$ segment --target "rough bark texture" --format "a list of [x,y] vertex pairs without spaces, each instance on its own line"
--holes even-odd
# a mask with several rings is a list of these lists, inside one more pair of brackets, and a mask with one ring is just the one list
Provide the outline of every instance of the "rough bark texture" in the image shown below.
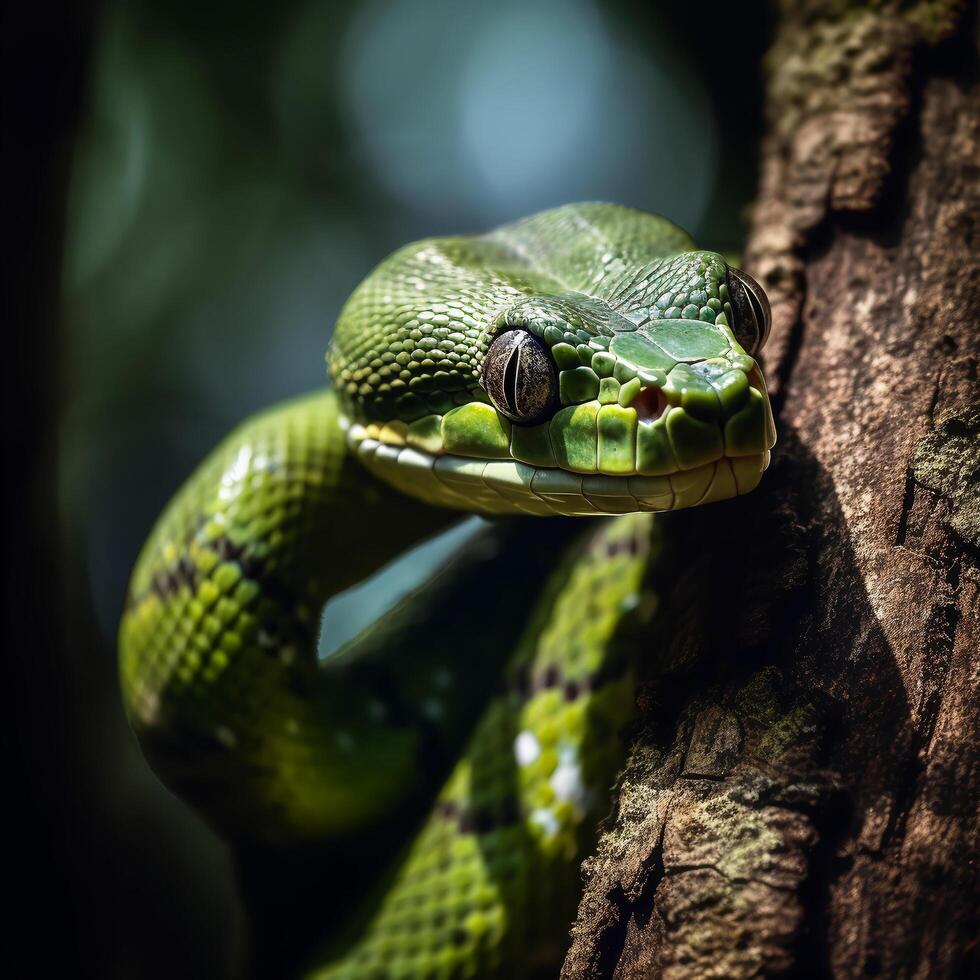
[[980,298],[980,103],[972,12],[941,2],[867,5],[786,0],[767,66],[768,136],[747,264],[773,298],[776,329],[767,356],[781,439],[770,474],[752,497],[677,517],[672,531],[683,543],[686,571],[667,587],[667,614],[650,644],[644,719],[598,852],[585,864],[585,888],[563,978],[818,976],[977,977],[980,699],[977,556],[980,552],[980,416],[977,374]]

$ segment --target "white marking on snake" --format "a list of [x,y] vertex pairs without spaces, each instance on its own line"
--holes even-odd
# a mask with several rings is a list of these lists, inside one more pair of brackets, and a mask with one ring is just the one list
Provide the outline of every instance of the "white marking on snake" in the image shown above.
[[536,737],[532,732],[526,730],[519,733],[516,737],[514,743],[514,752],[517,763],[522,766],[526,766],[531,764],[539,757],[541,752],[540,745]]
[[223,473],[219,490],[219,499],[225,501],[235,497],[242,482],[245,478],[251,465],[252,451],[250,447],[246,445],[240,448],[234,461],[228,469]]
[[588,793],[583,781],[581,767],[578,761],[578,754],[574,746],[566,745],[559,750],[559,763],[551,777],[550,784],[557,798],[563,802],[569,802],[581,809],[586,809]]
[[160,708],[160,698],[158,692],[148,686],[145,681],[140,681],[134,695],[133,701],[137,716],[144,724],[151,725],[158,720]]

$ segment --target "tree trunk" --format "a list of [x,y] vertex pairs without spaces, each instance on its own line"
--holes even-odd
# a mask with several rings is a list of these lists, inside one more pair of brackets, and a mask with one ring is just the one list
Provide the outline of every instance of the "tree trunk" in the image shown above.
[[980,714],[977,556],[980,552],[980,412],[976,399],[980,293],[980,97],[972,13],[950,3],[848,5],[827,0],[784,1],[766,75],[767,126],[760,193],[746,263],[772,297],[776,327],[766,357],[781,437],[772,468],[754,495],[671,520],[684,555],[678,580],[661,585],[666,611],[648,650],[643,720],[597,853],[585,865],[585,888],[563,978],[818,976],[947,977],[980,974],[976,943]]

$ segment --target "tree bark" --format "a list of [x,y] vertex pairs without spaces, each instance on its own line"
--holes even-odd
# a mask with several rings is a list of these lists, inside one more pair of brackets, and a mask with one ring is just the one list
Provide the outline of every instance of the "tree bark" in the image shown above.
[[597,852],[584,865],[585,887],[562,977],[583,978],[812,976],[977,977],[980,699],[977,556],[980,552],[980,409],[977,404],[978,314],[980,307],[980,109],[974,12],[952,2],[855,4],[784,0],[766,71],[767,126],[760,189],[746,261],[772,298],[776,327],[765,358],[781,435],[771,470],[753,496],[674,517],[671,532],[683,550],[678,580],[659,583],[666,611],[645,655],[644,716]]

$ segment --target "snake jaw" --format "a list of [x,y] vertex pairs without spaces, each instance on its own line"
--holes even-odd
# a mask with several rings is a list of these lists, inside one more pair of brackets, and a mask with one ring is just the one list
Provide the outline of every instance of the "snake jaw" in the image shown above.
[[[745,494],[756,487],[769,461],[769,448],[728,457],[721,439],[712,426],[689,415],[683,407],[671,407],[665,398],[663,414],[652,420],[638,421],[635,409],[591,403],[572,407],[570,425],[560,427],[545,445],[527,438],[533,430],[512,425],[508,431],[492,407],[479,402],[438,419],[445,437],[437,444],[430,434],[422,441],[409,428],[347,423],[348,443],[368,470],[406,494],[439,505],[491,514],[516,513],[543,515],[589,516],[642,511],[669,511]],[[479,431],[496,433],[493,451],[479,450],[472,437]],[[761,445],[772,444],[760,417],[754,426]],[[761,400],[745,405],[755,415],[763,407]],[[744,428],[746,420],[737,413],[731,418]],[[672,447],[682,438],[685,448],[679,453]]]

